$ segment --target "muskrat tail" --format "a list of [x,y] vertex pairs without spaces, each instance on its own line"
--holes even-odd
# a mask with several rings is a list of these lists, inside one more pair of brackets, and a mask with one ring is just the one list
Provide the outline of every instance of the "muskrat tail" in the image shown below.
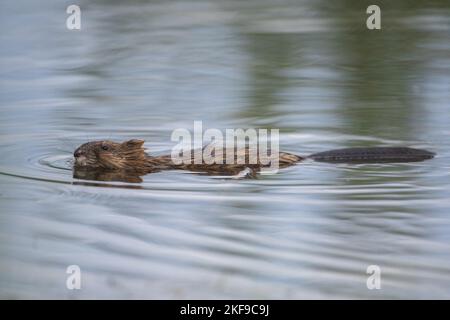
[[425,150],[406,147],[370,147],[364,148],[353,148],[337,149],[313,154],[307,157],[316,161],[325,162],[345,163],[352,162],[368,163],[369,162],[415,162],[430,159],[434,157],[435,153]]

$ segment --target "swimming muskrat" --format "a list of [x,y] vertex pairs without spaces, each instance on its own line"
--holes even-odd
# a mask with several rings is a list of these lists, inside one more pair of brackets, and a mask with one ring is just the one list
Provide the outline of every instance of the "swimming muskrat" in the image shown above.
[[[141,182],[140,176],[158,171],[175,169],[186,170],[214,175],[221,175],[232,176],[245,172],[245,176],[253,176],[265,166],[259,161],[255,164],[248,164],[248,148],[244,149],[247,163],[241,164],[207,164],[203,162],[199,164],[192,163],[188,164],[175,164],[170,155],[152,156],[145,153],[143,140],[132,139],[121,143],[106,140],[102,141],[94,141],[86,143],[77,148],[74,153],[74,177],[77,178],[108,181],[118,181]],[[339,149],[316,153],[305,157],[279,151],[279,167],[284,168],[306,159],[324,162],[348,163],[410,162],[421,161],[433,158],[435,154],[429,151],[405,147],[365,147],[361,148],[351,148]],[[191,150],[191,159],[194,159],[195,153],[202,150]],[[226,148],[222,154],[226,155]]]

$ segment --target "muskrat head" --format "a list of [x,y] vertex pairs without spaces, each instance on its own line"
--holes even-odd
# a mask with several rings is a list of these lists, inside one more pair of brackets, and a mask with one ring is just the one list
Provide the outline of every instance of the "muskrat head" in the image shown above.
[[120,143],[105,140],[103,141],[94,141],[86,143],[77,148],[74,153],[74,166],[78,168],[114,169],[134,169],[145,166],[146,155],[143,147],[142,146],[145,141],[134,139]]

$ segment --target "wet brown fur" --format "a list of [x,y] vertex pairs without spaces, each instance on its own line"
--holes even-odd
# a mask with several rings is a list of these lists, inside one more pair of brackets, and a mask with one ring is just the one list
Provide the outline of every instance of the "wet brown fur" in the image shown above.
[[[116,173],[120,171],[122,177],[127,174],[143,175],[149,173],[173,169],[186,170],[214,175],[236,175],[246,169],[250,169],[249,175],[254,175],[263,167],[268,167],[268,165],[264,165],[259,161],[255,164],[249,163],[249,147],[245,148],[242,155],[245,159],[244,163],[226,164],[208,164],[203,161],[199,164],[194,164],[195,153],[204,151],[198,150],[191,151],[190,157],[192,161],[187,164],[174,164],[170,155],[156,156],[151,156],[145,153],[143,146],[144,141],[135,139],[121,143],[106,140],[104,141],[95,141],[86,143],[77,148],[74,153],[75,159],[74,168],[77,174],[80,178],[82,172],[86,172],[81,176],[93,176],[87,170],[97,169],[97,172],[103,172],[98,176],[105,177],[116,176]],[[302,157],[280,151],[279,156],[279,167],[282,168],[292,165],[304,159]],[[86,158],[82,164],[78,160],[82,157]],[[223,149],[224,160],[227,150]],[[240,155],[235,153],[235,160]],[[115,180],[111,178],[106,180]]]

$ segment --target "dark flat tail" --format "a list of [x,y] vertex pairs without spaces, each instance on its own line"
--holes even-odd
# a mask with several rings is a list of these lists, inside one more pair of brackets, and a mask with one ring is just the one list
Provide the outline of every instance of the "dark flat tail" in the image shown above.
[[367,148],[351,148],[337,149],[313,154],[308,157],[316,161],[324,162],[343,163],[347,163],[351,162],[356,163],[370,163],[393,162],[412,162],[423,161],[434,157],[435,153],[425,150],[403,147],[369,147]]

